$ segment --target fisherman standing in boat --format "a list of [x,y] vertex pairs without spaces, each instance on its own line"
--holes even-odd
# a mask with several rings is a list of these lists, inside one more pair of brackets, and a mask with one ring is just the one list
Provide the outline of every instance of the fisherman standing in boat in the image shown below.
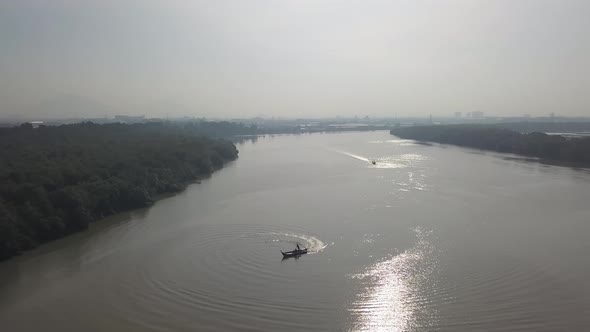
[[297,245],[297,250],[300,251],[301,250],[299,245],[297,242],[296,247]]

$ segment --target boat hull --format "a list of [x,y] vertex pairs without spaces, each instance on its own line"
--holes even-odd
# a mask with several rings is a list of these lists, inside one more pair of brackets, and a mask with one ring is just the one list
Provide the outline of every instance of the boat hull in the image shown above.
[[303,249],[301,250],[296,250],[285,252],[281,251],[283,257],[294,257],[309,253],[308,252],[308,249]]

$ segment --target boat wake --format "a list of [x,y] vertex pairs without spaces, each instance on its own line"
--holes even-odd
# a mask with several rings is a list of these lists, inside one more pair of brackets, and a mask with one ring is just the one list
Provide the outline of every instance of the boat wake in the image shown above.
[[273,238],[272,242],[280,244],[288,244],[294,246],[298,244],[303,247],[309,250],[308,254],[318,253],[325,249],[328,245],[315,236],[308,235],[295,233],[278,233],[274,232],[269,234]]
[[358,155],[344,151],[339,150],[335,150],[335,152],[351,157],[356,159],[359,160],[367,162],[371,162],[368,158]]
[[369,166],[370,168],[387,169],[392,169],[403,168],[408,167],[400,162],[399,158],[391,157],[384,157],[371,159],[358,155],[344,151],[338,150],[333,150],[336,152],[356,159],[370,164]]
[[[132,252],[124,262],[129,269],[122,273],[123,269],[113,269],[112,279],[121,280],[104,292],[109,302],[123,316],[139,322],[148,330],[166,330],[166,317],[180,317],[179,321],[193,323],[195,315],[202,317],[212,317],[208,323],[219,327],[219,331],[248,329],[241,323],[246,314],[255,325],[271,324],[273,330],[279,330],[284,324],[284,317],[291,315],[317,316],[317,307],[313,303],[302,305],[303,301],[284,287],[285,283],[293,284],[304,277],[308,270],[291,268],[277,264],[280,252],[293,250],[297,243],[309,249],[309,255],[322,251],[326,246],[319,238],[306,234],[304,230],[271,225],[232,224],[208,225],[188,225],[163,234],[154,242],[150,242],[150,251]],[[144,264],[138,257],[150,256],[150,264]],[[318,260],[307,260],[308,264],[323,264]],[[181,330],[191,331],[194,325]],[[157,313],[150,308],[161,308]],[[223,318],[215,315],[224,312]],[[292,311],[297,306],[297,313]]]

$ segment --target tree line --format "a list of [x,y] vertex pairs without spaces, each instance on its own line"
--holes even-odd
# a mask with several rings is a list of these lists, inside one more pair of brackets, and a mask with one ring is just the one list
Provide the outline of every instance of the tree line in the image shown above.
[[541,132],[523,133],[495,126],[481,125],[435,125],[431,126],[397,127],[391,130],[391,134],[406,139],[410,139],[448,144],[493,151],[517,154],[557,161],[568,162],[584,165],[590,165],[590,138],[567,138],[560,135],[549,135]]
[[[189,183],[207,176],[238,156],[237,148],[229,141],[204,137],[203,131],[186,129],[159,123],[127,125],[82,123],[72,125],[31,127],[30,123],[11,128],[0,128],[0,260],[6,259],[40,244],[88,228],[90,223],[117,212],[149,206],[157,195],[179,191]],[[232,124],[212,125],[231,131],[243,131],[244,127],[236,128]]]
[[537,122],[532,121],[528,122],[509,122],[496,124],[495,126],[502,128],[520,132],[524,133],[539,132],[561,133],[590,132],[590,122]]

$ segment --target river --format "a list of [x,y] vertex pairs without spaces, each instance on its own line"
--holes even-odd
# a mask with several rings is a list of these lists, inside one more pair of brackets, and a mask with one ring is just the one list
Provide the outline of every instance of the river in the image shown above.
[[[390,136],[388,132],[353,133],[269,136],[238,144],[239,159],[180,194],[161,200],[149,209],[122,214],[94,224],[91,230],[43,246],[18,258],[0,264],[0,325],[3,331],[387,331],[590,331],[590,171],[547,165],[510,156],[440,145],[424,145]],[[280,250],[291,250],[298,242],[312,251],[298,259],[281,260]]]

